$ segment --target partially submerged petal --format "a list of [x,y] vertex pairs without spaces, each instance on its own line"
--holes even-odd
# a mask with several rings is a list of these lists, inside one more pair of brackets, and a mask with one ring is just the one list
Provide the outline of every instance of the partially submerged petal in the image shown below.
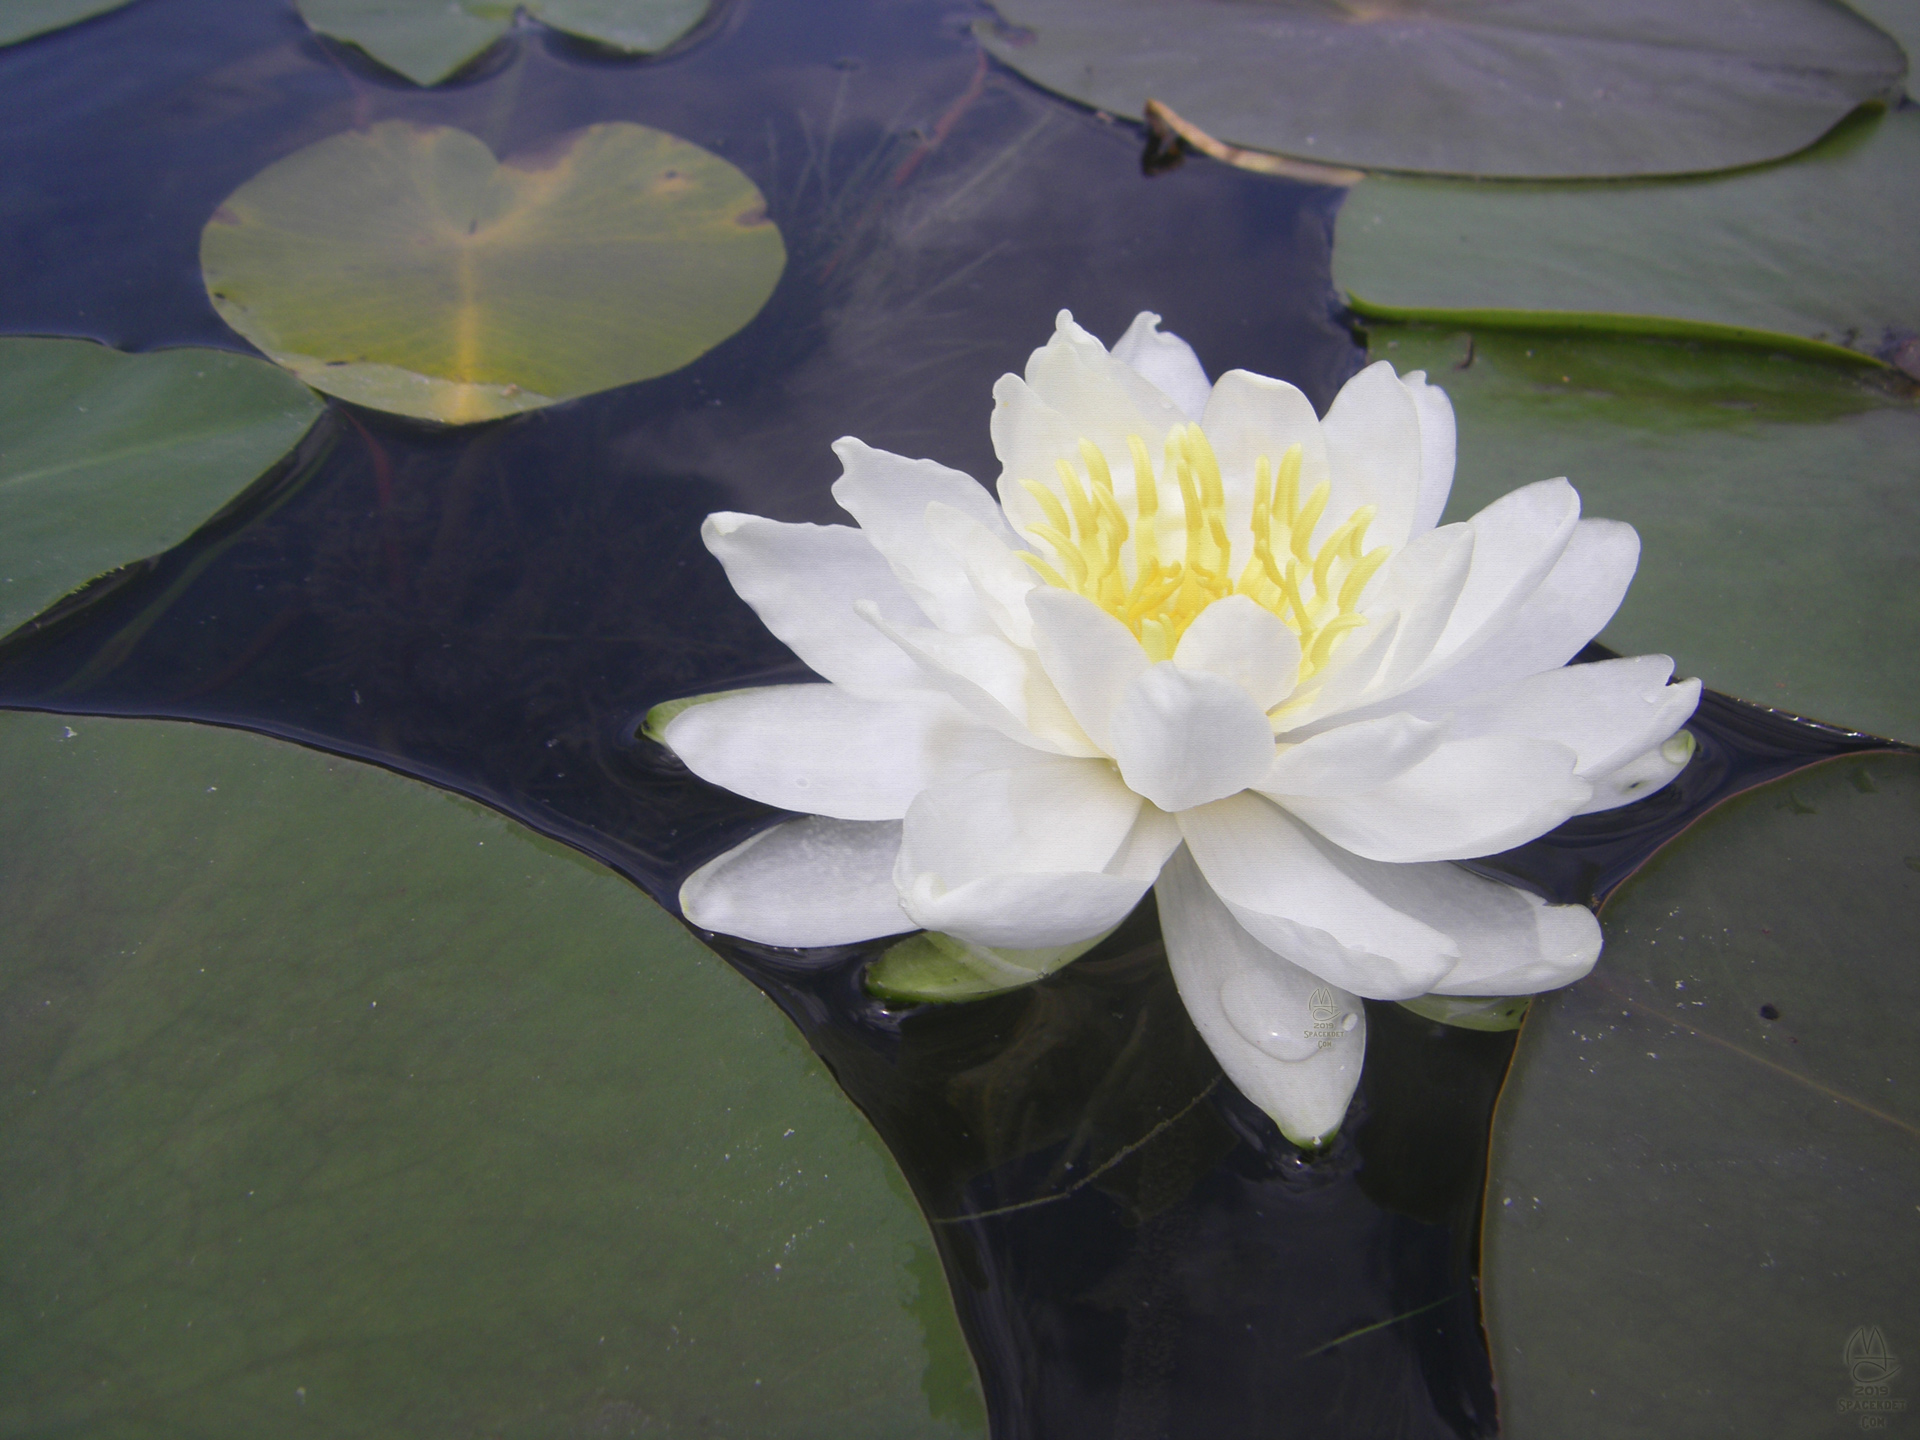
[[701,866],[682,883],[679,897],[683,916],[696,927],[765,944],[804,948],[852,943],[916,928],[901,908],[892,878],[902,834],[901,821],[865,822],[809,817],[775,825]]

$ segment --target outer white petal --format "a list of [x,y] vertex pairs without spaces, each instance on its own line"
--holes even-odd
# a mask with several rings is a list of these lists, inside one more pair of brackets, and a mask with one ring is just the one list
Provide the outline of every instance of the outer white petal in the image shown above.
[[1083,596],[1047,585],[1027,598],[1038,657],[1071,713],[1097,747],[1110,749],[1108,723],[1131,682],[1151,664],[1133,634],[1117,619]]
[[1540,585],[1562,557],[1580,517],[1580,497],[1565,479],[1556,479],[1524,486],[1498,499],[1465,523],[1474,533],[1473,557],[1468,576],[1442,635],[1435,645],[1431,664],[1438,669],[1451,655],[1468,655],[1481,640],[1498,633],[1502,625]]
[[1362,1071],[1366,1032],[1364,1007],[1356,996],[1330,986],[1253,939],[1212,892],[1190,855],[1182,850],[1169,862],[1155,889],[1171,969],[1190,1017],[1231,1081],[1273,1119],[1289,1139],[1306,1147],[1321,1144],[1339,1128]]
[[1318,797],[1272,794],[1275,801],[1338,846],[1367,859],[1397,864],[1470,858],[1500,851],[1537,837],[1579,811],[1593,795],[1592,787],[1573,773],[1577,757],[1569,747],[1551,741],[1513,736],[1489,736],[1440,744],[1427,758],[1372,790],[1355,795]]
[[996,634],[955,635],[933,629],[893,626],[873,607],[861,603],[855,610],[918,662],[924,685],[948,694],[970,713],[1013,739],[1056,754],[1090,757],[1099,753],[1072,716],[1033,652],[1015,646]]
[[810,817],[774,826],[700,867],[681,885],[680,904],[687,921],[701,928],[771,945],[802,947],[846,944],[916,928],[900,906],[892,876],[903,828],[900,821],[863,822]]
[[1428,383],[1424,371],[1412,371],[1401,378],[1418,412],[1422,446],[1422,479],[1411,531],[1412,536],[1421,534],[1438,524],[1449,496],[1455,468],[1456,426],[1452,406],[1444,391]]
[[1033,769],[984,773],[923,792],[908,810],[894,880],[904,906],[918,923],[991,947],[1031,948],[1071,943],[1113,927],[1129,912],[1178,841],[1177,830],[1121,784],[1104,762],[1058,760]]
[[1211,385],[1194,351],[1181,337],[1157,330],[1162,318],[1153,312],[1140,312],[1110,353],[1166,395],[1189,420],[1200,421],[1207,406]]
[[668,723],[664,742],[699,776],[736,793],[789,810],[854,820],[900,819],[920,790],[984,769],[1003,769],[1041,760],[1041,754],[973,720],[950,697],[921,694],[896,700],[866,700],[826,683],[767,687],[690,707]]
[[1247,597],[1236,595],[1211,603],[1192,623],[1181,637],[1172,661],[1183,669],[1212,673],[1241,687],[1264,712],[1282,702],[1295,688],[1301,655],[1298,638],[1282,620]]
[[1027,607],[1027,596],[1041,583],[1036,573],[1018,558],[1020,553],[1001,537],[1006,525],[995,531],[957,510],[937,501],[928,505],[925,518],[928,534],[958,562],[993,624],[1014,645],[1030,649],[1033,643],[1032,624]]
[[1519,735],[1554,740],[1573,749],[1578,757],[1576,773],[1588,779],[1611,773],[1661,745],[1695,712],[1701,687],[1698,679],[1667,685],[1674,664],[1668,656],[1648,655],[1551,669],[1473,697],[1451,710],[1452,733],[1461,737],[1481,735]]
[[1463,523],[1426,532],[1393,555],[1368,587],[1364,610],[1372,627],[1376,615],[1389,612],[1398,616],[1398,630],[1392,647],[1369,678],[1365,692],[1355,693],[1345,681],[1348,675],[1362,673],[1358,663],[1368,655],[1364,649],[1348,650],[1360,636],[1348,635],[1332,658],[1320,700],[1311,709],[1321,716],[1343,708],[1376,696],[1384,699],[1400,693],[1429,663],[1470,575],[1475,545],[1474,531]]
[[1382,867],[1402,872],[1397,900],[1455,938],[1461,952],[1460,962],[1432,991],[1452,995],[1512,995],[1533,993],[1570,984],[1590,972],[1601,950],[1602,930],[1593,913],[1579,905],[1551,905],[1531,894],[1449,865]]
[[1253,788],[1272,796],[1335,797],[1363,794],[1399,776],[1430,756],[1450,733],[1445,722],[1398,714],[1332,728],[1303,742],[1283,747],[1265,776]]
[[856,602],[869,601],[893,625],[919,625],[924,617],[880,554],[857,528],[784,523],[749,515],[721,512],[708,516],[701,529],[703,542],[722,564],[736,592],[754,609],[768,629],[816,673],[860,695],[881,696],[932,689],[915,662],[856,612]]
[[1399,999],[1429,992],[1455,966],[1460,953],[1451,938],[1376,894],[1379,876],[1412,867],[1376,865],[1340,850],[1263,798],[1249,792],[1185,812],[1178,817],[1182,834],[1213,890],[1254,938],[1337,986],[1372,998]]
[[1371,365],[1349,380],[1337,395],[1322,424],[1331,472],[1332,494],[1316,534],[1316,543],[1362,505],[1375,505],[1379,511],[1368,533],[1366,544],[1402,546],[1413,536],[1416,513],[1420,512],[1425,461],[1420,408],[1387,361]]
[[1263,709],[1236,683],[1203,671],[1189,671],[1170,661],[1153,665],[1138,675],[1127,687],[1108,724],[1108,750],[1129,787],[1164,810],[1175,813],[1235,794],[1260,780],[1272,764],[1275,746],[1272,729]]
[[1625,805],[1653,794],[1678,776],[1691,759],[1695,747],[1692,735],[1682,730],[1661,745],[1612,770],[1593,776],[1594,796],[1580,813],[1592,813]]
[[928,531],[927,508],[936,502],[960,512],[1011,544],[1014,538],[992,496],[969,476],[927,460],[911,460],[874,448],[847,436],[832,447],[843,464],[843,474],[831,488],[836,501],[859,522],[862,532],[885,558],[924,614],[939,628],[959,633],[985,629],[991,622],[959,559]]

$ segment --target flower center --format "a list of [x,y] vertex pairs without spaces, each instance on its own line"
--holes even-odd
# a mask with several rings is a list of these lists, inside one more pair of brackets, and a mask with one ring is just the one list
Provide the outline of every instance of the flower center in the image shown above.
[[1116,493],[1107,459],[1090,440],[1078,441],[1083,474],[1064,458],[1056,462],[1063,495],[1031,479],[1020,482],[1041,506],[1046,521],[1027,530],[1053,552],[1054,564],[1028,551],[1021,556],[1049,584],[1086,596],[1126,625],[1154,661],[1170,659],[1184,631],[1211,603],[1235,594],[1247,596],[1287,624],[1301,640],[1300,682],[1324,667],[1342,636],[1366,622],[1355,610],[1367,582],[1391,553],[1388,546],[1363,551],[1364,534],[1377,512],[1371,504],[1353,511],[1315,550],[1310,543],[1331,495],[1326,481],[1300,498],[1301,446],[1291,446],[1275,468],[1265,455],[1256,461],[1251,555],[1234,577],[1226,503],[1218,462],[1201,427],[1190,422],[1168,434],[1163,477],[1179,494],[1179,514],[1162,513],[1158,478],[1141,437],[1128,436],[1135,486],[1130,504]]

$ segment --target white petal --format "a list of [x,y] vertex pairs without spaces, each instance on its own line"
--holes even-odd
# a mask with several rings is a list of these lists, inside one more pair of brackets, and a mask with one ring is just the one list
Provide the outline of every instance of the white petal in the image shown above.
[[701,928],[770,945],[803,947],[846,944],[916,928],[900,906],[892,875],[902,833],[900,821],[863,822],[810,817],[774,826],[700,867],[682,884],[679,903],[688,922]]
[[1330,986],[1253,939],[1212,892],[1191,857],[1182,851],[1168,864],[1155,889],[1170,966],[1190,1017],[1230,1080],[1296,1143],[1307,1147],[1322,1143],[1339,1128],[1362,1071],[1366,1033],[1364,1006],[1356,996]]
[[1303,498],[1329,476],[1327,449],[1320,422],[1306,396],[1291,384],[1240,369],[1226,372],[1213,388],[1202,425],[1221,467],[1224,484],[1251,497],[1258,460],[1263,457],[1276,467],[1288,449],[1298,443],[1302,448],[1302,467],[1299,485]]
[[1470,858],[1507,849],[1543,834],[1582,808],[1592,796],[1592,787],[1573,773],[1577,757],[1569,747],[1551,741],[1511,736],[1490,736],[1440,744],[1426,759],[1376,788],[1360,794],[1325,798],[1272,794],[1273,800],[1337,845],[1367,859],[1395,864]]
[[1094,743],[1106,751],[1110,745],[1108,723],[1130,683],[1150,666],[1145,652],[1123,624],[1086,597],[1048,585],[1027,598],[1038,657],[1071,713]]
[[853,820],[900,819],[918,791],[981,770],[1014,767],[1042,759],[1042,755],[973,720],[946,695],[920,695],[885,701],[860,698],[829,684],[764,687],[685,709],[667,725],[664,741],[699,777],[739,794],[786,809]]
[[1138,433],[1157,457],[1169,430],[1188,419],[1176,401],[1111,354],[1064,309],[1056,317],[1056,332],[1046,345],[1032,352],[1023,377],[1041,402],[1065,417],[1085,437],[1091,439],[1114,464],[1127,453],[1126,436]]
[[[1370,617],[1379,611],[1397,613],[1400,622],[1394,646],[1373,675],[1365,696],[1391,697],[1399,693],[1428,666],[1470,575],[1476,541],[1472,528],[1460,523],[1428,531],[1394,554],[1369,586],[1364,610]],[[1338,674],[1355,664],[1343,651],[1357,637],[1348,635],[1334,655],[1323,691],[1329,697],[1341,693]],[[1313,708],[1327,714],[1325,700]]]
[[1007,373],[995,383],[990,428],[994,449],[1004,468],[994,487],[1008,521],[1021,536],[1036,524],[1044,523],[1044,512],[1022,484],[1028,479],[1048,486],[1054,479],[1056,458],[1078,462],[1078,440],[1085,431],[1040,400],[1023,378]]
[[884,559],[859,530],[849,527],[782,523],[751,515],[723,512],[708,515],[701,532],[705,545],[721,562],[736,592],[754,609],[768,629],[817,674],[860,695],[881,696],[932,689],[915,663],[855,611],[856,601],[871,601],[879,614],[895,625],[919,625],[924,617]]
[[1402,713],[1333,728],[1298,744],[1283,747],[1267,774],[1254,788],[1266,794],[1302,797],[1336,797],[1366,793],[1403,773],[1430,756],[1450,732],[1447,724]]
[[1410,535],[1421,534],[1437,525],[1448,499],[1455,468],[1456,428],[1452,406],[1444,391],[1429,384],[1424,371],[1412,371],[1401,378],[1418,413],[1422,447],[1422,478]]
[[1189,420],[1199,421],[1206,409],[1211,388],[1205,372],[1191,346],[1177,335],[1159,333],[1160,315],[1144,311],[1138,314],[1111,352],[1113,357],[1163,392]]
[[1316,533],[1316,543],[1362,505],[1373,504],[1379,511],[1367,535],[1367,545],[1404,545],[1414,534],[1414,518],[1421,505],[1425,457],[1420,408],[1387,361],[1371,365],[1349,380],[1337,395],[1322,424],[1332,478],[1332,495]]
[[1019,742],[1062,755],[1094,756],[1099,752],[1075,721],[1033,652],[1018,648],[997,634],[955,635],[938,630],[891,625],[875,608],[859,604],[855,610],[918,662],[924,686],[947,693],[975,717]]
[[1374,998],[1400,999],[1426,993],[1455,966],[1460,952],[1449,937],[1376,895],[1380,875],[1414,867],[1379,865],[1341,851],[1262,797],[1245,793],[1180,814],[1180,831],[1212,888],[1254,938],[1335,985]]
[[1387,867],[1404,874],[1404,890],[1396,899],[1454,938],[1461,952],[1460,962],[1432,991],[1449,995],[1512,995],[1536,993],[1571,983],[1590,972],[1601,950],[1602,930],[1593,913],[1578,905],[1551,905],[1531,894],[1449,865]]
[[1649,655],[1551,669],[1476,696],[1451,710],[1452,733],[1462,738],[1479,735],[1520,735],[1553,740],[1572,748],[1578,757],[1577,774],[1589,779],[1612,772],[1663,743],[1695,712],[1701,687],[1698,679],[1667,685],[1674,664],[1667,656]]
[[1142,828],[1142,800],[1122,786],[1104,762],[1053,761],[1035,769],[984,773],[923,792],[908,810],[894,881],[905,906],[918,923],[983,945],[1028,948],[1071,943],[1116,925],[1133,907],[1179,838],[1166,817],[1150,817]]
[[1262,708],[1239,685],[1203,671],[1187,671],[1170,661],[1151,666],[1131,681],[1108,723],[1108,750],[1129,787],[1168,812],[1180,811],[1234,794],[1263,778],[1272,762],[1275,748],[1271,725]]
[[1591,813],[1619,807],[1651,795],[1676,778],[1690,761],[1696,745],[1690,732],[1680,731],[1665,742],[1618,767],[1591,777],[1595,794],[1579,813]]
[[1264,712],[1286,699],[1295,687],[1300,660],[1300,646],[1297,636],[1281,619],[1246,596],[1235,595],[1210,604],[1187,628],[1176,649],[1172,661],[1182,669],[1212,673],[1241,687]]
[[1470,571],[1443,633],[1434,646],[1432,665],[1444,665],[1450,655],[1468,655],[1476,645],[1499,629],[1555,567],[1564,552],[1580,517],[1580,499],[1568,481],[1559,478],[1524,486],[1500,498],[1465,522],[1475,535]]
[[938,501],[927,506],[925,521],[928,534],[957,561],[993,624],[1013,645],[1032,648],[1032,624],[1026,606],[1026,596],[1041,582],[1034,571],[1018,558],[1020,552],[1001,537],[1006,530],[1004,519],[997,531],[989,528],[969,516]]

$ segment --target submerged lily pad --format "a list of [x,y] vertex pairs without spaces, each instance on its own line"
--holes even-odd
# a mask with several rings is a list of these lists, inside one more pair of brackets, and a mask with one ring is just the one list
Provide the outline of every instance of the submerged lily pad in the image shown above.
[[1565,474],[1580,492],[1586,514],[1629,521],[1642,538],[1640,566],[1624,604],[1599,638],[1622,653],[1670,653],[1680,672],[1745,699],[1873,733],[1920,742],[1920,688],[1913,683],[1912,656],[1920,651],[1920,409],[1879,386],[1878,372],[1793,358],[1743,346],[1714,347],[1668,340],[1376,325],[1370,332],[1371,354],[1403,370],[1424,369],[1450,396],[1458,413],[1459,467],[1446,519],[1462,519],[1521,484]]
[[1334,276],[1365,313],[1468,323],[1521,319],[1565,326],[1620,323],[1618,317],[1660,317],[1771,332],[1876,350],[1890,337],[1920,330],[1920,287],[1913,283],[1920,218],[1920,107],[1858,116],[1805,155],[1769,168],[1685,182],[1591,185],[1519,185],[1388,177],[1369,178],[1350,192],[1337,219]]
[[34,36],[54,31],[120,8],[131,0],[5,0],[0,5],[0,45],[9,45]]
[[1734,799],[1664,851],[1605,907],[1606,949],[1590,978],[1534,1000],[1495,1119],[1485,1229],[1484,1303],[1501,1398],[1501,1434],[1514,1440],[1659,1435],[1857,1436],[1864,1415],[1906,1419],[1878,1402],[1915,1396],[1912,1379],[1853,1365],[1876,1328],[1898,1358],[1914,1353],[1913,1275],[1920,1271],[1920,1051],[1913,1043],[1920,973],[1920,758],[1879,755],[1835,761]]
[[1812,143],[1857,105],[1887,94],[1905,72],[1905,56],[1888,36],[1844,7],[1815,0],[1707,0],[1683,6],[1634,0],[1189,0],[993,0],[1006,25],[975,27],[991,52],[1038,84],[1105,111],[1139,118],[1148,99],[1160,100],[1219,140],[1343,166],[1462,175],[1558,178],[1703,172],[1775,159]]
[[684,366],[746,325],[764,305],[785,267],[785,249],[759,192],[744,174],[708,151],[664,132],[624,122],[600,124],[560,137],[545,151],[500,163],[479,139],[457,129],[388,122],[320,141],[271,165],[230,195],[202,232],[201,261],[208,290],[221,317],[268,355],[320,390],[379,409],[453,424],[491,419],[660,375]]
[[378,769],[243,733],[176,723],[12,714],[0,725],[0,1176],[0,1433],[114,1435],[710,1435],[942,1437],[984,1433],[979,1397],[927,1231],[890,1159],[823,1067],[769,1002],[636,889],[598,865],[470,802]]
[[0,337],[0,635],[9,632],[88,580],[178,544],[300,440],[322,410],[317,396],[275,366],[227,352],[193,348],[130,355],[82,340]]
[[629,53],[652,53],[666,48],[703,19],[708,0],[295,0],[302,17],[316,31],[355,45],[384,65],[420,85],[434,85],[480,55],[510,28],[519,9],[563,32]]

